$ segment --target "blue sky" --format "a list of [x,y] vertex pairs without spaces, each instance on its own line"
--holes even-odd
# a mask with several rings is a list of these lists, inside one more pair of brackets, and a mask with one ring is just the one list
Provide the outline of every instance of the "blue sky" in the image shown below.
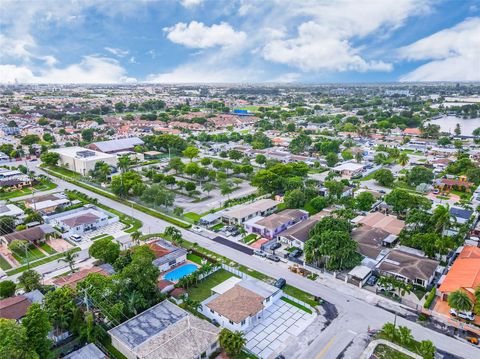
[[164,0],[160,1],[110,0],[37,0],[17,1],[3,0],[0,15],[0,83],[22,83],[122,83],[145,82],[171,83],[236,82],[381,82],[404,81],[480,81],[480,1],[380,0],[296,1],[274,0]]

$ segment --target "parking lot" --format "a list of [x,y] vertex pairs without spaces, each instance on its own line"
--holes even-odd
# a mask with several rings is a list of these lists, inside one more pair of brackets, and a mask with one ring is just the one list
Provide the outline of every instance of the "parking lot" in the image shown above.
[[246,347],[251,351],[261,358],[273,358],[287,343],[291,339],[297,336],[309,326],[316,318],[316,314],[310,314],[282,300],[281,299],[265,310],[265,315],[262,321],[246,334],[247,343]]

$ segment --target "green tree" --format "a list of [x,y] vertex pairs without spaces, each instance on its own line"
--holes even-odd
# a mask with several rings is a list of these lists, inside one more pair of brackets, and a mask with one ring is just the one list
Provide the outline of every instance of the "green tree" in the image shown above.
[[40,159],[44,164],[51,166],[57,166],[60,158],[60,156],[58,153],[54,152],[46,152],[41,154]]
[[437,144],[442,147],[445,147],[451,144],[451,141],[449,137],[442,137],[438,139]]
[[325,208],[329,205],[328,199],[322,196],[318,196],[309,201],[310,206],[314,208],[315,210],[315,211],[319,212]]
[[70,329],[76,308],[74,301],[75,296],[73,290],[69,286],[65,286],[46,293],[44,299],[44,310],[46,311],[51,322],[56,329],[61,329],[65,330]]
[[193,159],[194,158],[198,157],[200,150],[197,148],[192,146],[188,146],[182,153],[183,155],[188,158],[189,158],[191,162]]
[[219,343],[220,345],[230,357],[234,357],[238,355],[242,350],[246,343],[246,340],[244,336],[243,332],[237,331],[233,332],[225,328],[220,331],[219,337]]
[[385,202],[393,207],[394,211],[401,214],[405,213],[407,210],[416,208],[421,209],[431,209],[431,204],[430,200],[424,197],[418,196],[410,193],[402,189],[396,188],[385,196]]
[[236,161],[237,161],[243,157],[243,155],[240,151],[233,149],[229,151],[228,152],[228,156],[231,160]]
[[224,180],[219,183],[219,187],[221,195],[223,196],[227,195],[229,199],[229,195],[234,191],[233,185],[230,181]]
[[94,137],[94,129],[88,128],[90,129],[83,129],[81,133],[81,134],[83,141],[89,142],[93,141]]
[[97,162],[96,162],[93,170],[89,171],[90,176],[92,176],[96,181],[101,182],[106,182],[109,175],[110,175],[111,171],[110,166],[106,163],[103,161],[99,161]]
[[299,189],[294,189],[294,190],[287,192],[285,195],[284,201],[286,208],[292,208],[294,209],[301,208],[305,205],[306,201],[306,197],[303,191]]
[[334,167],[339,161],[338,155],[337,154],[333,152],[329,152],[325,157],[326,162],[328,167]]
[[180,157],[173,157],[175,158],[171,158],[168,165],[168,168],[175,170],[175,174],[182,173],[185,167],[185,165],[182,161]]
[[456,136],[460,136],[461,134],[461,128],[459,123],[457,123],[455,127],[454,132]]
[[255,158],[255,162],[261,165],[266,163],[266,159],[265,155],[261,154],[257,154]]
[[137,243],[138,246],[140,239],[142,235],[143,234],[139,231],[137,230],[132,233],[131,234],[131,238],[134,243]]
[[22,324],[25,330],[28,340],[28,345],[32,351],[34,351],[38,354],[39,358],[44,358],[48,357],[50,347],[52,343],[47,337],[48,334],[51,329],[51,326],[47,312],[41,308],[40,304],[34,302],[28,309],[26,315],[22,320]]
[[33,269],[30,269],[23,272],[18,279],[19,281],[19,285],[24,288],[25,291],[28,292],[41,288],[40,279],[41,281],[41,275]]
[[36,352],[31,350],[28,344],[28,340],[25,329],[24,327],[12,320],[0,318],[0,358],[19,359],[40,359]]
[[214,184],[209,182],[205,182],[202,186],[202,190],[208,194],[213,190],[215,189],[215,185]]
[[420,355],[425,359],[434,359],[435,355],[436,349],[433,343],[429,340],[424,340],[419,343],[419,344],[417,349]]
[[405,326],[399,326],[398,331],[398,336],[399,342],[403,345],[401,346],[407,347],[411,344],[414,338],[413,337],[409,328]]
[[171,226],[167,226],[164,233],[167,238],[173,243],[177,245],[178,244],[183,240],[181,232],[178,228]]
[[289,148],[290,152],[294,154],[299,154],[305,152],[309,147],[312,143],[311,137],[305,134],[300,134],[291,141],[288,148]]
[[130,160],[129,156],[125,155],[121,156],[120,156],[118,160],[118,166],[121,172],[123,173],[127,172],[131,164],[131,160]]
[[102,238],[95,241],[89,248],[89,255],[95,258],[100,260],[105,263],[113,264],[119,256],[120,252],[120,244],[114,242],[111,238],[105,237],[107,238]]
[[387,169],[378,169],[374,174],[374,179],[381,185],[387,187],[392,187],[395,179],[391,171]]
[[1,216],[0,219],[0,235],[3,235],[11,233],[15,230],[15,218],[14,218],[10,216]]
[[422,183],[426,183],[429,184],[433,180],[434,176],[433,172],[429,169],[423,166],[414,166],[410,171],[407,177],[408,182],[412,185],[416,186]]
[[407,153],[403,152],[401,153],[400,153],[397,159],[397,163],[403,167],[407,165],[409,162],[409,157]]
[[16,284],[12,281],[8,280],[4,280],[6,281],[0,282],[0,299],[2,299],[13,296],[15,294]]
[[27,135],[23,136],[20,142],[21,144],[25,146],[29,146],[36,143],[40,142],[40,138],[39,136],[34,134],[29,134],[31,135]]
[[366,192],[362,192],[356,196],[355,200],[356,202],[356,206],[359,210],[364,211],[369,211],[374,203],[375,203],[375,199],[372,193],[370,192],[364,191]]
[[473,304],[470,298],[467,294],[467,293],[462,290],[459,289],[449,294],[447,299],[450,307],[462,312],[471,311],[473,306]]

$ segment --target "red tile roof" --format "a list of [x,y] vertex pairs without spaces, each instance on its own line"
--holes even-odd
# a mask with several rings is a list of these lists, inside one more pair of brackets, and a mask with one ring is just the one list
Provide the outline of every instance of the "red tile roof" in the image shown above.
[[25,316],[28,309],[32,303],[27,297],[21,295],[19,296],[12,297],[0,300],[0,318],[13,319],[17,320]]

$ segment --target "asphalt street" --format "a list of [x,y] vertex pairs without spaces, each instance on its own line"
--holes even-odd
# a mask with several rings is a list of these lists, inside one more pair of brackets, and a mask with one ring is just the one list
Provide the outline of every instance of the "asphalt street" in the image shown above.
[[[360,289],[336,279],[322,276],[315,281],[302,277],[289,271],[285,263],[275,263],[256,256],[252,256],[212,240],[209,236],[213,238],[217,234],[205,232],[199,234],[188,230],[180,229],[184,238],[191,242],[196,242],[201,246],[269,276],[275,278],[283,277],[291,284],[305,291],[322,298],[335,305],[339,314],[332,322],[310,345],[308,351],[296,354],[296,358],[315,359],[333,359],[338,357],[354,338],[360,335],[364,336],[368,329],[380,329],[385,323],[394,321],[394,314],[377,306],[381,300],[383,307],[389,306],[401,315],[407,312],[396,303],[381,298],[374,294]],[[430,340],[441,350],[466,359],[478,359],[480,355],[480,350],[455,338],[447,336],[397,316],[397,325],[404,325],[411,329],[412,333],[416,340]],[[171,224],[125,205],[52,176],[53,181],[58,185],[58,190],[75,189],[101,201],[102,203],[126,214],[131,215],[143,221],[143,233],[154,233],[163,232],[165,228]],[[34,169],[38,172],[45,173],[37,168]],[[44,270],[42,266],[36,269]]]

